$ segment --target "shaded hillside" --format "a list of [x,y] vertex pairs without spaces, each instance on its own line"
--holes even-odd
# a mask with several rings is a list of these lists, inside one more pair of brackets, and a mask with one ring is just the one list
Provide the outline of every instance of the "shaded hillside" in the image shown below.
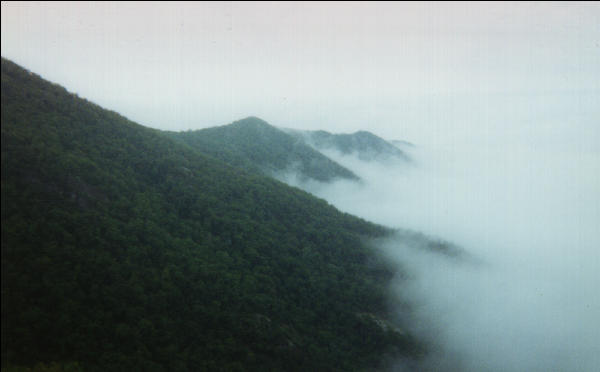
[[318,131],[296,131],[296,136],[303,139],[306,143],[312,146],[318,150],[335,150],[345,155],[356,154],[361,160],[370,161],[374,160],[383,161],[393,161],[395,160],[406,161],[410,160],[409,156],[397,147],[383,139],[367,131],[359,131],[352,134],[334,134],[320,130]]
[[194,131],[170,133],[170,136],[187,144],[203,153],[213,156],[226,162],[231,165],[249,170],[259,170],[268,175],[274,175],[283,172],[294,172],[304,179],[310,178],[325,182],[337,179],[344,179],[359,180],[354,173],[338,164],[296,138],[258,118],[250,117],[224,126],[216,127]]
[[74,95],[3,59],[2,63],[1,264],[2,366],[75,362],[88,371],[235,370],[257,370],[344,371],[370,369],[379,365],[385,355],[417,355],[421,349],[411,337],[379,323],[385,317],[386,285],[392,275],[365,241],[388,234],[388,230],[336,210],[324,201],[271,179],[243,171],[189,149],[155,130],[145,128]]

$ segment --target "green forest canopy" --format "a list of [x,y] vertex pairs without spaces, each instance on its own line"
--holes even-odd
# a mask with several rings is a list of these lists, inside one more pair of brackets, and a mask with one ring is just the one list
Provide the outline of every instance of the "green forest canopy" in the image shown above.
[[409,335],[379,324],[387,317],[386,285],[393,274],[367,242],[390,233],[387,229],[338,211],[324,201],[274,180],[228,164],[174,140],[160,131],[148,129],[72,94],[2,58],[1,116],[2,122],[1,210],[2,216],[2,369],[37,366],[95,371],[230,370],[365,370],[380,367],[387,357],[420,355],[424,348]]

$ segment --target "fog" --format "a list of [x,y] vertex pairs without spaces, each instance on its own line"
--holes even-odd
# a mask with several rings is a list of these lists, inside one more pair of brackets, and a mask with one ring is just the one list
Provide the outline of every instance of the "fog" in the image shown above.
[[[397,299],[413,304],[412,331],[432,343],[434,352],[417,370],[504,371],[591,371],[600,369],[600,252],[600,154],[600,68],[600,6],[597,2],[441,3],[404,3],[222,2],[216,3],[2,2],[2,55],[84,97],[144,125],[167,130],[187,130],[219,125],[255,115],[279,127],[346,132],[369,130],[385,138],[410,141],[413,164],[393,168],[331,153],[326,153],[363,178],[363,183],[339,182],[332,184],[300,183],[290,174],[281,177],[322,197],[343,210],[387,226],[415,230],[456,243],[477,259],[467,264],[417,249],[401,238],[381,243],[381,252],[411,274],[390,288]],[[398,361],[397,370],[409,367]]]
[[[328,155],[363,178],[364,182],[308,183],[300,184],[288,175],[286,180],[324,198],[342,210],[391,227],[412,229],[456,243],[478,260],[465,262],[412,247],[410,240],[392,239],[379,245],[387,257],[408,273],[396,279],[391,292],[399,300],[409,302],[414,309],[411,314],[398,309],[398,317],[408,321],[410,329],[432,346],[431,355],[416,368],[422,370],[501,371],[592,371],[600,368],[600,232],[600,153],[568,147],[553,147],[546,150],[524,145],[500,145],[473,144],[457,146],[417,146],[410,152],[415,164],[391,167],[373,162],[369,163],[331,151]],[[399,361],[396,370],[412,369]]]

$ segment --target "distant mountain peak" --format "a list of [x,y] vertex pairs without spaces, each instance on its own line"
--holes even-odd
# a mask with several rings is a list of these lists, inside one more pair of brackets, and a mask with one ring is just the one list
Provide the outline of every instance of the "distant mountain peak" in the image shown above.
[[410,157],[400,148],[370,132],[365,130],[360,130],[350,134],[335,134],[322,130],[315,131],[296,131],[292,132],[298,137],[303,139],[309,145],[318,150],[335,150],[344,155],[357,155],[361,160],[370,161],[375,160],[387,162],[397,160],[406,162],[410,161]]
[[358,176],[291,134],[274,126],[259,118],[251,116],[226,125],[189,132],[171,134],[174,138],[184,142],[196,149],[222,160],[232,165],[252,171],[258,170],[272,176],[276,176],[291,172],[296,173],[301,180],[312,179],[323,182],[327,182],[337,179],[359,180]]
[[228,125],[256,125],[267,126],[272,127],[268,122],[258,117],[254,116],[248,116],[248,117],[235,121]]

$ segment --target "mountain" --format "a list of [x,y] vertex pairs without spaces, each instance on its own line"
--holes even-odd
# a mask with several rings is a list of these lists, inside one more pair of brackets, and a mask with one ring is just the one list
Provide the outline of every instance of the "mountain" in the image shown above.
[[[395,356],[418,357],[426,349],[412,337],[393,326],[387,311],[387,285],[394,273],[368,242],[389,235],[390,230],[339,211],[322,200],[270,178],[231,165],[172,139],[173,135],[146,128],[67,91],[2,58],[1,81],[1,230],[1,356],[3,371],[37,365],[38,369],[104,371],[260,370],[339,371],[383,369],[382,361]],[[252,126],[270,131],[262,122],[251,118]]]
[[295,133],[296,138],[301,138],[304,142],[320,151],[327,150],[334,150],[344,155],[356,154],[360,160],[371,161],[375,160],[384,162],[395,161],[399,161],[406,162],[411,160],[406,153],[396,146],[368,131],[359,131],[352,134],[334,134],[321,130],[316,131],[290,131],[290,133]]
[[412,143],[407,141],[401,140],[392,140],[388,142],[390,143],[402,150],[409,150],[414,148],[416,146]]
[[231,165],[248,170],[260,171],[268,175],[276,175],[287,172],[292,172],[299,175],[302,180],[313,179],[324,182],[340,179],[360,180],[354,173],[338,164],[300,140],[256,117],[251,117],[223,126],[210,128],[194,131],[170,133],[171,137],[184,143],[205,154],[213,156],[226,162]]

